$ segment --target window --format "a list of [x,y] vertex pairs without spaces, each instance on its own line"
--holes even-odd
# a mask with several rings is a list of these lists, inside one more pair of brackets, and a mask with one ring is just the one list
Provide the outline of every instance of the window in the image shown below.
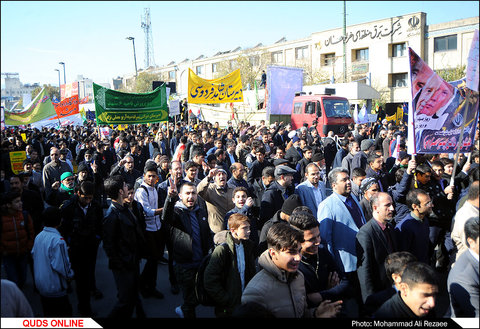
[[323,57],[323,66],[333,66],[335,61],[335,53],[330,53],[328,54],[324,54]]
[[297,60],[306,59],[308,58],[308,46],[304,46],[306,47],[300,47],[295,49],[296,53],[296,58]]
[[449,35],[451,36],[440,37],[434,38],[434,52],[445,51],[452,50],[456,50],[457,48],[457,35]]
[[260,60],[258,55],[254,56],[250,56],[249,58],[249,62],[251,66],[255,67],[259,66],[259,64]]
[[169,71],[169,79],[171,80],[175,79],[175,71]]
[[203,66],[196,66],[196,74],[198,75],[202,74],[202,73],[203,69],[202,71]]
[[305,114],[315,114],[315,102],[307,102],[305,108]]
[[407,87],[407,79],[408,77],[407,73],[399,73],[397,74],[392,74],[392,87]]
[[294,108],[293,113],[296,114],[300,114],[302,113],[302,109],[303,103],[294,103]]
[[272,61],[275,63],[282,63],[283,61],[283,52],[281,51],[277,52],[272,53]]
[[368,61],[369,59],[369,49],[367,48],[363,49],[359,49],[355,50],[355,55],[356,61]]
[[393,44],[392,47],[392,57],[399,57],[406,56],[406,45],[405,43],[402,43],[398,44]]
[[323,106],[327,117],[343,117],[350,118],[351,116],[349,110],[350,107],[348,101],[343,100],[325,99],[323,101]]
[[212,63],[212,73],[214,73],[218,71],[218,68],[217,63]]

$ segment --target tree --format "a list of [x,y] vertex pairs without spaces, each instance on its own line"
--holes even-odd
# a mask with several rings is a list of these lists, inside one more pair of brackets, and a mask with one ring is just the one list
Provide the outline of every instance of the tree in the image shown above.
[[37,87],[31,92],[31,96],[32,100],[41,92],[42,88],[45,88],[47,92],[47,93],[51,100],[53,99],[53,96],[55,96],[59,99],[60,99],[60,95],[59,92],[58,87],[52,86],[49,84],[44,84],[43,87]]
[[139,73],[135,83],[135,91],[133,92],[140,93],[145,93],[153,91],[153,81],[160,81],[162,77],[158,74],[152,73],[142,72],[140,73]]
[[454,68],[446,68],[434,71],[445,81],[448,82],[459,80],[465,77],[466,71],[466,66],[464,65],[460,66],[460,65]]
[[246,90],[249,85],[252,90],[257,80],[257,85],[259,85],[262,70],[266,69],[266,66],[271,63],[271,58],[270,53],[255,48],[251,48],[243,51],[241,54],[234,59],[229,60],[225,60],[219,63],[217,67],[217,71],[215,74],[215,78],[219,78],[227,75],[237,69],[240,69],[243,89]]

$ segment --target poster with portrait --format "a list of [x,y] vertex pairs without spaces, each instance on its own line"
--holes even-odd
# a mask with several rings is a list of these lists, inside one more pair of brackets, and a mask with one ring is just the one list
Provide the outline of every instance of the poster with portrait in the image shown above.
[[410,70],[409,74],[411,85],[412,98],[411,119],[408,128],[413,127],[413,144],[414,152],[408,153],[455,153],[464,127],[461,149],[462,153],[470,152],[474,139],[476,126],[478,119],[478,93],[467,88],[465,78],[457,81],[447,83],[430,68],[410,47],[409,49]]

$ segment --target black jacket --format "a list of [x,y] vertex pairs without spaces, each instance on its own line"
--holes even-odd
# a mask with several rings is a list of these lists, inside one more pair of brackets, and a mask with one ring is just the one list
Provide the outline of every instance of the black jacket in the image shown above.
[[[193,261],[194,254],[193,249],[193,240],[192,236],[193,232],[189,211],[184,207],[177,205],[176,202],[167,196],[161,218],[162,224],[167,224],[167,229],[170,235],[169,237],[171,241],[173,253],[173,258],[176,263],[185,266],[195,268],[201,263]],[[208,217],[206,209],[197,204],[194,215],[196,216],[199,226],[202,251],[203,256],[207,255],[210,248],[213,247],[213,236],[208,223]]]
[[288,196],[294,194],[294,187],[290,186],[285,189],[276,181],[272,182],[263,195],[260,208],[260,224],[261,226],[268,220],[273,217],[277,210],[281,209],[284,202]]
[[[412,319],[418,319],[419,317],[415,315],[405,303],[402,299],[399,292],[398,292],[387,301],[373,314],[373,318],[384,319],[390,318],[395,319],[405,318]],[[425,318],[435,318],[435,313],[432,309]]]
[[[362,295],[362,300],[365,302],[367,298],[372,294],[388,288],[391,284],[385,270],[384,263],[385,259],[389,254],[398,250],[397,244],[395,239],[396,237],[391,224],[387,224],[384,232],[373,217],[365,224],[361,227],[356,236],[357,269],[357,273]],[[390,244],[388,243],[387,234],[390,238]]]
[[103,209],[97,200],[92,200],[85,215],[84,211],[80,208],[77,195],[73,195],[70,199],[64,202],[60,207],[62,213],[63,221],[59,229],[67,244],[72,248],[81,248],[86,244],[92,244],[94,245],[101,239],[102,231]]
[[129,209],[113,201],[107,211],[103,221],[103,247],[109,259],[109,268],[113,270],[126,270],[130,271],[138,269],[141,251],[146,242],[140,225],[137,219]]

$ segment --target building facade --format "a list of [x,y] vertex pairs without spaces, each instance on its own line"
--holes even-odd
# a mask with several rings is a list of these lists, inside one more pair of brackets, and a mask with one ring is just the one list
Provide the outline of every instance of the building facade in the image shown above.
[[[194,60],[186,59],[177,64],[173,62],[165,66],[149,69],[148,72],[157,73],[166,81],[176,82],[178,94],[183,97],[187,94],[188,80],[188,69],[192,69],[196,74],[205,79],[214,79],[219,66],[226,61],[232,62],[239,56],[250,56],[252,65],[257,65],[260,73],[268,64],[304,68],[304,77],[310,76],[310,80],[317,84],[321,81],[340,83],[359,81],[367,83],[380,93],[382,103],[402,103],[408,101],[410,96],[408,77],[409,64],[408,57],[408,47],[411,47],[433,70],[452,69],[466,64],[469,50],[475,29],[479,28],[479,16],[427,26],[427,13],[417,12],[354,25],[347,26],[344,34],[343,27],[314,33],[303,39],[288,41],[283,38],[271,45],[258,45],[252,48],[243,50],[239,47],[231,51],[219,52],[210,57],[200,56]],[[123,77],[124,85],[134,80],[135,74],[130,74]],[[258,60],[266,55],[267,61]],[[308,84],[305,78],[304,86]]]

